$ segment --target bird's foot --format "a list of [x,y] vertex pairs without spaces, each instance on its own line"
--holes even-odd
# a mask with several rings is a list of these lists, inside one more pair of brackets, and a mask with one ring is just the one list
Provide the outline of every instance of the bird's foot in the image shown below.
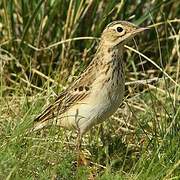
[[80,166],[86,166],[90,164],[90,152],[86,150],[82,151],[83,150],[80,150],[77,155],[77,167]]

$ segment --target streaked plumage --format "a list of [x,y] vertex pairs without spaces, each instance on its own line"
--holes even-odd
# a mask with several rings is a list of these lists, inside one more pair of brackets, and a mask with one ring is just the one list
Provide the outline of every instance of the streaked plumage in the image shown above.
[[73,128],[78,129],[81,135],[88,131],[91,127],[103,121],[111,116],[117,109],[121,103],[123,99],[125,82],[124,73],[124,61],[122,56],[123,52],[124,44],[135,36],[139,32],[143,31],[145,28],[139,28],[133,24],[125,21],[116,21],[109,24],[102,33],[100,43],[97,51],[92,61],[77,80],[68,88],[60,94],[53,104],[49,105],[35,120],[34,130],[39,129],[49,124],[54,123],[61,126],[69,128]]

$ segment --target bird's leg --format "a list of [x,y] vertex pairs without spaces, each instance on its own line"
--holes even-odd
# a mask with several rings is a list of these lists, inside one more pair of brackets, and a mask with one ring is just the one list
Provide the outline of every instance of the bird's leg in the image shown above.
[[79,126],[79,121],[80,119],[78,117],[78,113],[79,113],[78,109],[77,109],[75,117],[75,121],[77,130],[77,138],[76,142],[77,158],[77,166],[83,165],[87,165],[87,161],[81,149],[81,147],[82,135],[81,130]]
[[77,155],[77,165],[78,167],[81,163],[81,136],[79,128],[78,131],[76,143]]
[[86,153],[85,155],[81,148],[82,137],[82,133],[81,135],[79,128],[78,131],[76,143],[77,157],[77,167],[82,166],[80,165],[85,165],[85,166],[89,164],[89,162],[86,156]]
[[77,131],[77,138],[76,143],[77,157],[77,166],[81,165],[80,164],[80,160],[81,146],[81,135],[79,126],[78,122],[79,124],[79,121],[78,116],[79,112],[77,108],[75,116],[75,120]]

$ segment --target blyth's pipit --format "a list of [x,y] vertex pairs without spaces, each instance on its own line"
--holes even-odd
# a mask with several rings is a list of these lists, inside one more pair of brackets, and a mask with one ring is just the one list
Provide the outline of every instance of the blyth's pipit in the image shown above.
[[40,129],[45,126],[54,123],[61,126],[69,128],[74,128],[78,130],[79,134],[79,142],[81,136],[96,124],[100,123],[111,116],[117,109],[122,102],[124,95],[125,84],[124,65],[123,53],[125,44],[136,35],[141,32],[147,28],[140,28],[131,23],[124,21],[115,21],[106,26],[106,27],[102,33],[99,46],[95,55],[93,59],[89,65],[75,82],[68,88],[59,95],[55,101],[51,104],[35,119],[35,123],[34,130]]

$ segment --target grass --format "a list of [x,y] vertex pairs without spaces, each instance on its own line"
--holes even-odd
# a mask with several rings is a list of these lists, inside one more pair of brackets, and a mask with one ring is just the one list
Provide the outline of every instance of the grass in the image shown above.
[[[129,1],[84,1],[80,0],[74,1],[53,0],[29,1],[9,1],[1,0],[0,5],[0,134],[0,179],[109,179],[143,179],[180,179],[180,136],[179,132],[180,108],[180,70],[179,31],[180,27],[179,8],[180,2],[176,0],[166,1]],[[151,27],[149,31],[136,38],[136,43],[126,46],[125,56],[126,60],[126,94],[124,103],[112,117],[101,125],[91,130],[83,139],[83,149],[89,161],[87,165],[77,168],[75,164],[76,157],[75,148],[76,133],[54,127],[54,126],[35,133],[26,133],[32,125],[33,119],[49,102],[53,101],[54,97],[71,83],[83,70],[92,59],[97,47],[97,43],[104,26],[113,20],[119,19],[128,20],[139,25]]]

